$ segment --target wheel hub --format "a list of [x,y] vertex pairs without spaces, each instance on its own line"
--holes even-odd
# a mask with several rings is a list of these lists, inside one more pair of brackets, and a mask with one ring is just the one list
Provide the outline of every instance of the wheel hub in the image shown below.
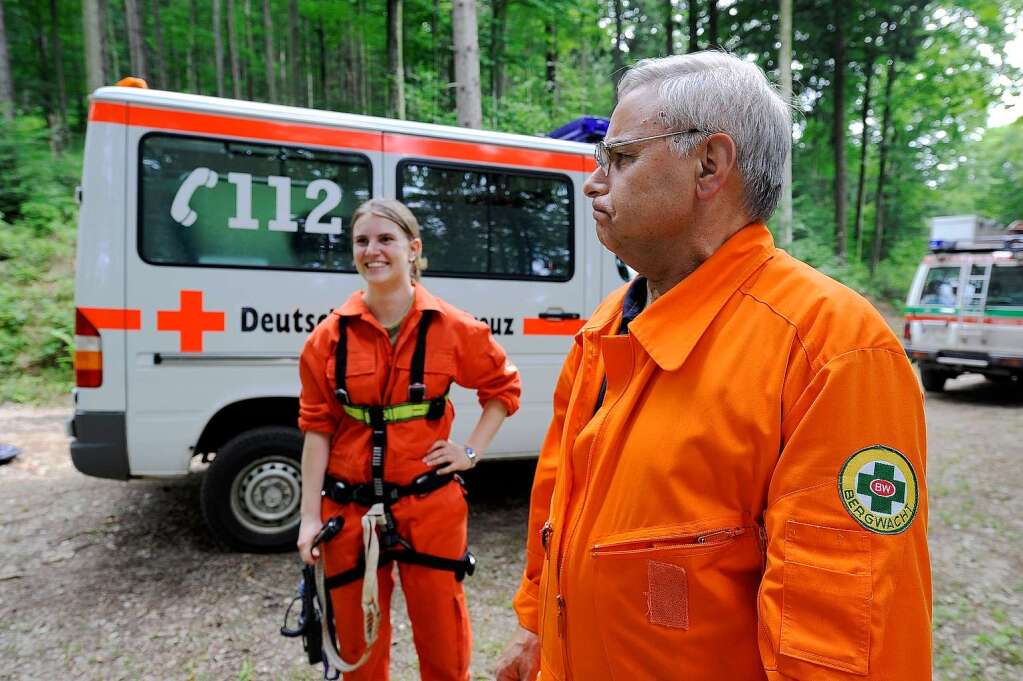
[[275,534],[289,529],[298,523],[301,497],[301,472],[294,460],[284,456],[268,456],[252,462],[240,471],[232,486],[231,503],[232,511],[239,522],[249,530],[263,534]]

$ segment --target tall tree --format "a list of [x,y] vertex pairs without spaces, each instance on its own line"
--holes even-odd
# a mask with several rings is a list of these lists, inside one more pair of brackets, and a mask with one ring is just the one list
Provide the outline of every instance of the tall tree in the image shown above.
[[663,0],[663,4],[665,12],[665,22],[664,26],[665,34],[665,54],[670,55],[674,54],[674,9],[673,0]]
[[869,268],[872,275],[875,271],[881,259],[884,239],[885,223],[885,191],[886,169],[892,112],[892,87],[896,77],[896,67],[895,56],[888,58],[883,106],[883,118],[880,134],[878,175],[875,192],[875,219],[873,248]]
[[492,12],[491,21],[491,38],[489,48],[489,60],[491,71],[490,86],[491,106],[496,111],[503,96],[505,51],[505,35],[507,11],[510,0],[492,0],[491,5]]
[[844,259],[846,254],[846,229],[847,209],[846,186],[846,162],[845,79],[847,60],[844,25],[845,19],[843,8],[844,0],[831,0],[833,28],[832,39],[833,78],[831,87],[833,100],[832,123],[832,141],[834,160],[833,196],[835,213],[835,253],[838,258]]
[[[387,0],[387,41],[388,95],[388,115],[393,118],[406,119],[406,111],[403,54],[403,14],[402,0]],[[477,58],[477,82],[478,80],[478,56]]]
[[288,80],[289,103],[296,106],[301,106],[301,85],[300,34],[298,0],[289,0],[288,7],[288,33],[287,44]]
[[0,115],[7,119],[13,119],[15,104],[12,72],[11,70],[7,35],[4,20],[4,0],[0,0]]
[[234,0],[227,0],[227,4],[226,8],[227,14],[228,42],[229,56],[232,79],[232,94],[235,99],[241,99],[241,84],[240,59],[237,35],[237,27],[235,5]]
[[624,65],[623,62],[623,46],[625,31],[623,16],[623,0],[613,0],[615,20],[615,38],[612,56],[612,80],[614,91],[614,98],[616,104],[617,102],[617,86],[623,74]]
[[[792,0],[780,0],[779,17],[779,76],[782,96],[787,107],[792,103]],[[792,153],[790,152],[785,161],[781,202],[781,219],[782,227],[781,244],[786,247],[792,243]]]
[[860,119],[861,131],[859,169],[857,187],[854,223],[854,230],[855,258],[858,262],[862,256],[863,233],[862,228],[865,197],[865,182],[870,128],[869,123],[869,117],[871,102],[871,88],[874,69],[875,55],[872,45],[868,45],[864,65],[864,88],[861,107],[861,115]]
[[244,13],[245,59],[243,66],[243,79],[246,85],[247,95],[247,99],[251,101],[255,99],[254,85],[255,79],[253,65],[253,59],[255,54],[252,18],[252,0],[245,0],[244,5]]
[[477,25],[475,0],[454,0],[452,17],[453,21],[453,40],[456,83],[456,113],[458,124],[463,127],[478,128],[482,127],[482,116]]
[[268,99],[272,102],[278,101],[276,88],[274,51],[273,40],[273,24],[270,4],[270,0],[263,0],[264,53],[264,58],[266,73]]
[[548,16],[545,21],[545,53],[546,57],[545,80],[545,89],[548,96],[548,101],[552,114],[557,106],[557,64],[558,58],[556,25],[554,16]]
[[212,0],[212,30],[214,42],[214,53],[216,81],[216,93],[218,97],[223,97],[225,92],[225,79],[223,59],[223,45],[221,7],[221,0]]
[[52,72],[56,87],[56,91],[52,95],[56,100],[52,108],[54,115],[51,125],[52,132],[55,137],[54,148],[59,152],[66,145],[67,129],[67,105],[66,86],[63,56],[63,48],[60,36],[58,0],[49,0],[50,16],[50,47],[52,59]]
[[196,0],[190,0],[189,5],[189,22],[187,28],[186,67],[187,75],[187,86],[189,91],[195,93],[199,92],[198,77],[198,70],[196,54],[196,39],[195,32],[198,24],[197,19],[197,13]]
[[719,13],[719,9],[717,0],[708,0],[708,38],[707,42],[708,48],[713,49],[719,47],[718,23]]
[[153,17],[153,26],[155,45],[154,55],[155,59],[156,77],[156,86],[165,89],[169,88],[166,66],[165,52],[165,48],[161,18],[160,0],[152,0],[151,5],[151,10]]
[[688,40],[687,53],[693,53],[700,49],[698,44],[699,22],[699,14],[697,8],[697,4],[698,0],[688,0],[687,7],[688,35]]
[[144,27],[139,12],[137,0],[124,0],[126,29],[128,35],[130,67],[133,75],[148,81],[149,77],[145,55]]
[[[99,0],[83,0],[82,4],[83,14],[83,28],[86,74],[86,89],[89,94],[105,84],[103,60],[103,30],[101,18]],[[2,63],[3,57],[0,53],[0,71],[2,71]],[[2,28],[0,28],[0,41],[2,41]]]

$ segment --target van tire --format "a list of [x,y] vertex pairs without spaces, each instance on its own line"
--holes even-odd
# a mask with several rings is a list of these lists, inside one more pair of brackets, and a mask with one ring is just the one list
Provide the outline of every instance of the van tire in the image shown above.
[[201,490],[201,506],[203,517],[214,536],[229,547],[237,551],[262,553],[295,550],[299,526],[301,499],[301,459],[303,436],[297,428],[274,426],[254,429],[239,434],[220,448],[205,474]]
[[945,381],[952,376],[949,372],[938,369],[921,368],[920,372],[923,386],[926,391],[939,393],[944,391]]

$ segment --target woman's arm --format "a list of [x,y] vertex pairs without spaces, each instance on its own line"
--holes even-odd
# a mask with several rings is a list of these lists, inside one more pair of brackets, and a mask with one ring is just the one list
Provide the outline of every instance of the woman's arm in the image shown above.
[[330,438],[327,434],[308,430],[305,435],[301,466],[302,472],[301,521],[298,542],[298,547],[303,561],[307,564],[313,565],[319,557],[319,549],[310,547],[313,540],[322,527],[321,514],[321,496],[330,448]]
[[447,474],[471,468],[474,464],[466,455],[465,446],[471,447],[476,453],[476,463],[482,458],[483,453],[490,444],[507,416],[507,410],[503,402],[494,398],[485,404],[481,415],[474,429],[462,446],[451,440],[438,440],[432,445],[423,461],[428,466],[443,466],[436,471],[440,474]]

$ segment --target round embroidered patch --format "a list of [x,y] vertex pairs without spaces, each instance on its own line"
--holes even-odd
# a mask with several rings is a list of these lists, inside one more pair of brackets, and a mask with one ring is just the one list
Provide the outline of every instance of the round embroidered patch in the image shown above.
[[880,534],[899,534],[909,527],[916,514],[918,506],[918,485],[915,471],[905,456],[896,450],[882,445],[876,445],[856,451],[845,463],[838,476],[839,495],[844,506],[854,520],[866,529]]

